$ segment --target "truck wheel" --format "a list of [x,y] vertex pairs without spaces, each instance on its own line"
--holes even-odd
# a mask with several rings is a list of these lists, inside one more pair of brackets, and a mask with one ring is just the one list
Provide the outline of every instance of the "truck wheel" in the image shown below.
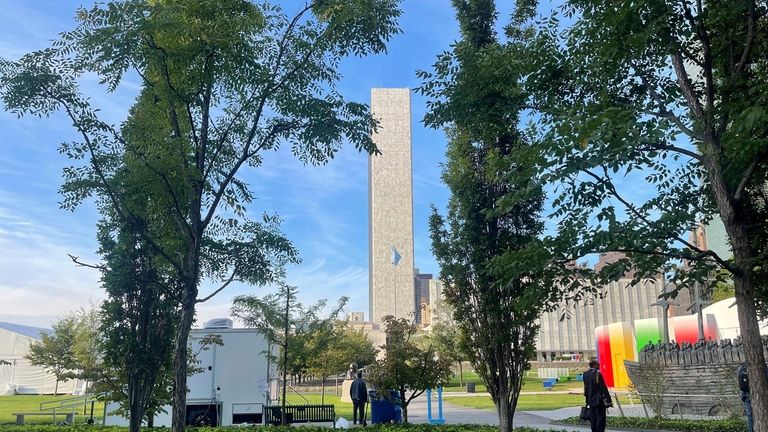
[[199,410],[192,413],[189,424],[192,426],[198,427],[205,426],[216,426],[215,415],[211,410]]

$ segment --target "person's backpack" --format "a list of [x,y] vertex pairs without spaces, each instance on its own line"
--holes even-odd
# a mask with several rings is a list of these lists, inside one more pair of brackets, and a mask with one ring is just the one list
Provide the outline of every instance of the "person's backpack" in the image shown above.
[[746,393],[750,392],[749,388],[748,373],[746,365],[741,365],[738,369],[738,382],[739,390]]

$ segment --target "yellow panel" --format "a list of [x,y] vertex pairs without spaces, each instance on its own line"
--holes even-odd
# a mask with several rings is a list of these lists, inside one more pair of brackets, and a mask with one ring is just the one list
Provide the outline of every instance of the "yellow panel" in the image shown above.
[[613,377],[614,387],[622,388],[626,388],[631,382],[628,377],[624,363],[624,360],[634,360],[635,356],[634,351],[634,343],[631,326],[627,323],[620,322],[610,324],[608,327],[611,349],[613,370]]

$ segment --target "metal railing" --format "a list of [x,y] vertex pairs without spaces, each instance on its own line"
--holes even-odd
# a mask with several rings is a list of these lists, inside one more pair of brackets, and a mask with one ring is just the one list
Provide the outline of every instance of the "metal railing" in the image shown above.
[[86,405],[97,400],[106,394],[102,393],[99,393],[97,394],[91,394],[68,398],[58,399],[40,402],[40,411],[47,411],[74,408]]
[[[728,403],[738,404],[739,399],[739,395],[735,394],[684,394],[666,393],[659,395],[638,392],[633,394],[638,395],[646,418],[650,417],[643,397],[660,397],[669,401],[674,401],[674,405],[672,405],[672,415],[679,415],[680,420],[684,418],[684,407],[690,408],[692,398],[701,402],[712,401],[716,407],[727,408]],[[621,416],[625,416],[618,394],[614,392],[613,397]],[[707,416],[716,417],[723,414],[716,414],[708,413]],[[631,397],[633,393],[628,393],[630,399],[630,403],[634,404]],[[686,413],[689,415],[705,415],[701,414]],[[677,412],[674,411],[677,406]]]

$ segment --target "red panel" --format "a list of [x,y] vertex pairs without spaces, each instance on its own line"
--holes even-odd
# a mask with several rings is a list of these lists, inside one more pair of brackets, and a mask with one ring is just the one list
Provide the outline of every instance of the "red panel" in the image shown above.
[[686,316],[675,317],[672,321],[674,321],[674,340],[679,344],[686,342],[695,343],[698,339],[698,321],[696,315],[690,315]]
[[600,370],[605,380],[608,387],[613,387],[614,381],[612,362],[612,355],[610,345],[609,333],[607,327],[608,326],[601,326],[596,328],[595,332],[598,357],[598,360],[600,364]]

